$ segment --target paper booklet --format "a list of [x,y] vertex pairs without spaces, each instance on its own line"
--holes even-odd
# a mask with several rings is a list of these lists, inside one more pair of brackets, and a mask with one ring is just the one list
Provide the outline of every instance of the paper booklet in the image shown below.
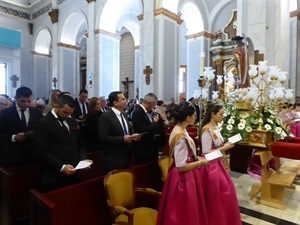
[[75,170],[83,169],[89,167],[92,163],[93,162],[85,161],[80,161],[75,168]]
[[219,151],[221,150],[217,150],[213,151],[204,155],[207,160],[211,161],[212,160],[223,156],[221,152]]
[[233,143],[235,143],[241,140],[242,140],[242,138],[240,134],[241,133],[237,134],[229,138],[228,137],[228,142]]

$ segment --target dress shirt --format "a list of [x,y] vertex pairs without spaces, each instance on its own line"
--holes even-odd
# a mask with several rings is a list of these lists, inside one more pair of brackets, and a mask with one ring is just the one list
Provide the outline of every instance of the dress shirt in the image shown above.
[[[122,116],[121,112],[113,107],[111,108],[116,115],[124,131],[127,130],[127,131],[129,135],[128,128],[127,122],[126,121],[125,123],[125,129],[122,123],[122,119],[121,116]],[[124,117],[125,122],[126,120],[125,119]]]
[[[24,110],[25,120],[26,118],[26,126],[28,126],[29,116],[30,116],[29,114],[29,110],[28,108]],[[17,111],[21,121],[22,121],[22,115],[21,108],[17,105],[19,104],[15,104],[16,108]],[[16,142],[15,137],[16,134],[14,134],[13,136],[12,134],[11,140],[12,142]]]

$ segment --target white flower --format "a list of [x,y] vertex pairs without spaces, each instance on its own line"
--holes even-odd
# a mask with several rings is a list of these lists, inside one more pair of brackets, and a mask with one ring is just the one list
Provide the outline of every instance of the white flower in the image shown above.
[[280,127],[276,127],[275,130],[276,134],[281,134],[282,132],[282,128]]
[[240,124],[246,124],[246,120],[245,119],[241,119],[240,122]]
[[233,128],[234,127],[230,124],[229,123],[226,127],[227,130],[231,131]]
[[273,124],[273,121],[269,118],[267,118],[267,122],[271,124]]
[[249,132],[247,133],[252,132],[252,128],[249,126],[246,127],[246,132]]
[[234,124],[235,122],[235,121],[232,117],[228,120],[228,124]]
[[272,128],[269,124],[265,124],[264,127],[267,131],[271,130]]
[[243,123],[239,123],[238,125],[238,129],[241,130],[243,130],[245,128],[245,124]]

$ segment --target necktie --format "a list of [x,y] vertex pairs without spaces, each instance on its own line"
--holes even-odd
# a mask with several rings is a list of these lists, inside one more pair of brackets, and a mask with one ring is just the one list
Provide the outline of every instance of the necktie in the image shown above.
[[60,121],[61,125],[65,132],[66,131],[69,135],[69,130],[64,123],[64,121],[60,119],[57,119]]
[[81,115],[86,115],[85,103],[82,103],[82,110],[83,114]]
[[122,123],[123,129],[125,135],[128,135],[128,133],[125,123],[124,117],[122,113],[120,114]]
[[25,110],[23,109],[21,109],[21,119],[22,125],[25,129],[27,126],[25,114]]
[[153,122],[151,113],[148,112],[146,113],[148,118],[149,118],[150,122]]

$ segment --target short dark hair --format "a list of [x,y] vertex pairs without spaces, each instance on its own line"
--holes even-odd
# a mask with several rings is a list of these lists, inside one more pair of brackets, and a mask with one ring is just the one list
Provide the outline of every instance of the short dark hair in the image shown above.
[[23,86],[21,87],[19,87],[16,91],[16,96],[14,97],[18,98],[23,97],[28,97],[32,96],[32,92],[30,88]]
[[57,104],[59,107],[63,107],[66,103],[70,108],[75,108],[75,101],[71,96],[67,95],[61,95],[58,97]]
[[113,102],[116,101],[118,101],[118,95],[123,93],[120,91],[113,91],[115,92],[111,92],[108,97],[110,106],[112,107],[113,106]]
[[83,93],[88,94],[88,91],[84,89],[81,89],[79,93],[79,95]]

